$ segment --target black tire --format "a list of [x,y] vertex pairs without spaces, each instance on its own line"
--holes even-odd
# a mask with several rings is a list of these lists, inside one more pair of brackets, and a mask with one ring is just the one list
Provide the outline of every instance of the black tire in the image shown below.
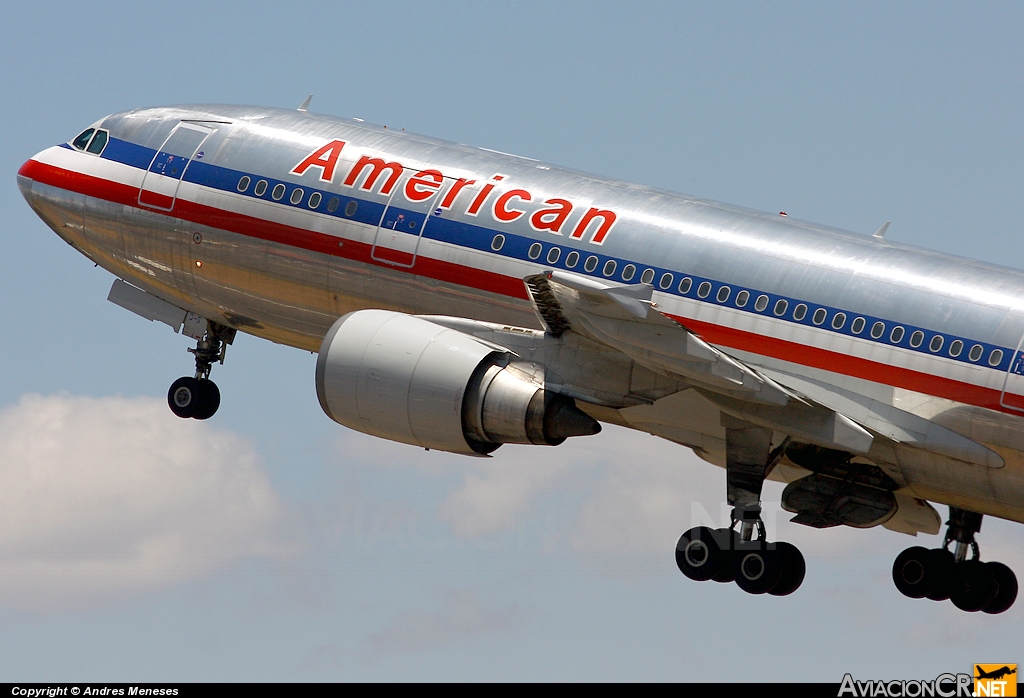
[[778,542],[776,546],[776,552],[780,558],[782,566],[782,573],[777,584],[768,591],[771,596],[784,596],[794,593],[801,585],[806,575],[806,564],[803,556],[797,547],[786,542]]
[[214,415],[218,409],[220,404],[220,391],[216,384],[212,381],[205,379],[198,381],[199,393],[199,398],[197,406],[192,417],[198,420],[203,420],[208,419]]
[[929,600],[942,601],[949,599],[953,573],[955,564],[955,555],[945,548],[931,549],[928,569],[932,576],[933,583],[930,591],[925,595]]
[[711,529],[704,527],[696,527],[683,534],[677,543],[676,556],[677,565],[682,573],[689,578],[696,581],[705,581],[714,578],[720,570],[723,557],[722,552],[712,535]]
[[747,593],[754,594],[763,594],[774,588],[779,582],[783,571],[783,563],[782,558],[777,549],[763,548],[759,550],[736,551],[736,562],[734,566],[736,584]]
[[902,551],[893,563],[892,576],[895,585],[902,594],[910,598],[923,598],[932,592],[935,583],[931,551],[918,545]]
[[1018,584],[1016,576],[1010,568],[998,562],[985,563],[992,574],[993,579],[997,587],[997,591],[994,598],[982,608],[983,613],[996,614],[1004,612],[1012,606],[1017,596],[1018,590]]
[[[721,583],[732,583],[735,579],[735,550],[721,547],[722,536],[720,534],[718,539],[721,557],[719,565],[719,570],[712,580]],[[715,533],[722,534],[726,534],[731,538],[733,547],[739,539],[739,535],[731,529],[718,529]]]
[[172,412],[180,418],[193,418],[201,402],[201,389],[199,385],[199,381],[192,377],[182,377],[173,382],[168,391],[168,404]]
[[999,589],[993,577],[993,571],[988,565],[977,560],[968,560],[955,565],[950,591],[950,599],[958,609],[968,612],[977,612],[986,607],[995,597]]

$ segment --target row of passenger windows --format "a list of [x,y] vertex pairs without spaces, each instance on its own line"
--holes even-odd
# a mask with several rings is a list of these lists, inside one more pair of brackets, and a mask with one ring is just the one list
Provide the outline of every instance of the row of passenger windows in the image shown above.
[[[848,320],[846,312],[839,311],[832,314],[830,325],[833,330],[843,330]],[[888,340],[894,344],[901,344],[907,331],[898,325],[889,329]],[[789,301],[778,298],[770,310],[775,316],[784,317],[789,310]],[[734,307],[746,308],[752,296],[747,290],[740,290],[733,298]],[[855,335],[862,335],[867,325],[867,319],[855,316],[848,329]],[[945,337],[935,333],[928,343],[928,350],[934,353],[941,352],[945,343]],[[812,315],[811,322],[820,327],[829,319],[829,310],[818,307]],[[870,328],[871,339],[879,340],[885,335],[887,327],[883,321],[876,321]],[[807,304],[799,303],[793,309],[791,318],[799,323],[805,319],[809,310]],[[963,340],[955,339],[949,345],[947,351],[949,356],[956,358],[962,354],[965,346]],[[669,272],[663,272],[656,285],[662,290],[668,290],[674,284],[674,275]],[[713,288],[710,282],[704,281],[698,284],[695,296],[704,300],[710,296]],[[732,289],[728,286],[720,286],[714,298],[719,303],[726,304],[732,295]],[[910,334],[909,345],[913,348],[919,348],[924,344],[925,333],[919,329]],[[771,302],[767,295],[761,293],[755,300],[753,306],[758,313],[767,310]],[[975,343],[967,354],[970,361],[978,362],[984,354],[984,346]],[[566,255],[564,262],[565,268],[572,269],[579,264],[580,254],[574,250]],[[591,255],[584,261],[583,270],[593,273],[601,263],[597,256]],[[622,269],[621,280],[627,282],[633,280],[637,270],[634,264],[627,264]],[[693,280],[689,277],[684,277],[676,288],[681,295],[688,295],[692,288]],[[994,349],[989,353],[988,364],[995,367],[1003,361],[1002,349]],[[600,271],[606,277],[614,276],[617,268],[616,260],[607,260]],[[550,247],[545,260],[550,264],[556,264],[561,256],[560,247]],[[542,243],[533,243],[527,252],[530,260],[537,260],[543,251]],[[653,284],[657,273],[652,269],[647,269],[641,274],[640,283]],[[501,250],[506,239],[500,233],[493,238],[491,248],[495,251]]]
[[71,144],[75,149],[99,155],[101,154],[107,143],[109,137],[108,130],[89,128],[82,132],[73,140]]
[[[321,192],[312,192],[305,204],[311,209],[316,209],[321,205],[323,198]],[[271,198],[276,201],[283,199],[287,189],[285,184],[277,183],[271,191]],[[294,205],[300,205],[305,197],[304,189],[295,187],[288,200]],[[269,186],[268,181],[260,179],[253,188],[253,193],[260,198],[265,195]],[[244,193],[248,191],[251,181],[250,176],[242,176],[238,183],[237,191]],[[331,196],[326,207],[328,213],[335,213],[340,205],[340,198]],[[349,217],[354,216],[358,208],[358,203],[353,200],[347,203],[344,210],[344,214]]]

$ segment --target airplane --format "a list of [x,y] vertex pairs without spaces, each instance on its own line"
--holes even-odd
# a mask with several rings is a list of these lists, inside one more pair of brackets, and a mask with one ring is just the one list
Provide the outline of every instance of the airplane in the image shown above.
[[817,528],[878,526],[911,535],[940,533],[942,519],[932,503],[949,507],[945,536],[938,548],[909,547],[893,563],[893,582],[905,597],[947,600],[966,612],[1002,613],[1012,606],[1019,588],[1013,570],[998,561],[982,561],[977,538],[985,514],[1024,523],[1024,272],[887,241],[885,226],[871,236],[601,177],[498,151],[439,140],[365,122],[309,113],[308,98],[298,110],[196,104],[115,112],[23,163],[16,180],[28,204],[59,237],[115,276],[108,300],[195,339],[195,372],[172,382],[167,404],[181,418],[209,419],[218,409],[221,394],[209,375],[239,331],[318,354],[314,385],[326,416],[356,431],[428,449],[484,458],[505,443],[550,446],[600,432],[602,422],[644,431],[692,449],[699,457],[724,469],[731,524],[723,528],[694,527],[682,534],[674,552],[679,570],[691,580],[733,582],[746,593],[786,596],[802,585],[807,564],[795,545],[767,540],[762,514],[761,489],[766,478],[786,483],[780,502],[797,523]]
[[988,679],[999,680],[1006,676],[1011,675],[1016,673],[1016,668],[1011,669],[1009,666],[1004,666],[991,672],[987,672],[979,668],[976,668],[977,673],[974,678],[979,679]]

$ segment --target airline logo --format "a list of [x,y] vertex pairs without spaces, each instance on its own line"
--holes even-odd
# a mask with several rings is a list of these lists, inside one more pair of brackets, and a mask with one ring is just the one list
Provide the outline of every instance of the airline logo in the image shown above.
[[[409,203],[423,203],[445,190],[437,209],[450,210],[458,206],[468,216],[489,215],[496,223],[510,223],[526,217],[533,230],[580,240],[590,233],[589,243],[603,245],[619,217],[614,210],[580,206],[565,198],[551,197],[539,201],[530,190],[519,188],[504,188],[501,183],[506,176],[497,172],[484,182],[465,178],[446,178],[452,183],[445,188],[445,175],[437,169],[425,169],[410,175],[399,191]],[[333,184],[337,178],[345,186],[391,197],[406,168],[399,161],[389,161],[370,155],[361,156],[343,176],[338,170],[339,158],[347,142],[340,140],[333,140],[309,154],[290,171],[299,177],[311,170],[318,174],[321,182]]]
[[974,688],[973,697],[1005,696],[1017,696],[1017,664],[974,664]]

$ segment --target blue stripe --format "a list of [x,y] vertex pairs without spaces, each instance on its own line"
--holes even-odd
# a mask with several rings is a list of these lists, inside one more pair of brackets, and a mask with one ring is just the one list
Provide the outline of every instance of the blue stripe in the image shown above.
[[[686,274],[667,268],[640,264],[626,259],[560,245],[447,218],[435,214],[424,228],[418,225],[425,238],[483,252],[618,282],[629,283],[640,280],[647,269],[654,272],[653,284],[660,292],[860,339],[974,365],[987,366],[993,351],[999,351],[1002,357],[992,368],[1001,372],[1008,370],[1016,350],[909,325],[902,325],[880,317],[856,314],[841,309],[734,285],[710,278]],[[184,181],[218,190],[274,202],[376,227],[382,219],[386,206],[381,203],[215,165],[194,159],[185,172]],[[111,137],[101,157],[144,170],[148,168],[155,154],[153,149]],[[392,206],[387,214],[402,213],[407,221],[423,221],[423,212]],[[965,344],[958,357],[951,357],[948,350],[957,339]],[[869,334],[877,322],[884,323],[884,333],[877,339]],[[734,303],[742,290],[751,296],[742,309]],[[935,336],[944,338],[939,352],[930,351],[929,346]],[[831,327],[836,315],[842,313],[847,318],[839,330]],[[899,343],[889,339],[896,326],[905,329]],[[918,348],[910,344],[916,330],[925,334]],[[718,293],[724,286],[732,289],[724,302],[717,302]],[[813,322],[817,309],[826,310],[826,317],[821,324]],[[865,324],[858,334],[851,329],[857,318],[863,318]],[[284,194],[276,201],[271,194],[278,185],[284,185]],[[969,359],[974,346],[983,347],[978,361]],[[308,204],[313,193],[321,194],[319,205],[311,208]],[[302,198],[294,205],[290,199],[295,189],[303,190]],[[757,310],[755,304],[761,295],[769,299],[763,310]],[[786,301],[785,311],[779,316],[774,313],[779,301]],[[806,306],[806,314],[799,320],[793,315],[801,305]],[[1014,365],[1014,372],[1024,374],[1024,362],[1018,360]],[[710,284],[709,293],[701,297],[698,292],[704,282]],[[266,181],[266,189],[258,197],[255,192],[260,181]],[[628,266],[636,267],[629,280],[622,277]],[[556,262],[547,262],[553,248],[559,250]],[[345,215],[351,201],[356,204],[353,215]],[[243,192],[238,189],[244,177],[250,178]],[[339,203],[333,212],[327,210],[333,199]],[[570,266],[573,251],[579,254],[577,261]],[[614,262],[612,273],[605,275],[609,262]],[[504,240],[502,245],[493,244],[499,236]],[[660,287],[664,279],[668,281],[665,288]],[[401,232],[417,235],[402,228]]]

